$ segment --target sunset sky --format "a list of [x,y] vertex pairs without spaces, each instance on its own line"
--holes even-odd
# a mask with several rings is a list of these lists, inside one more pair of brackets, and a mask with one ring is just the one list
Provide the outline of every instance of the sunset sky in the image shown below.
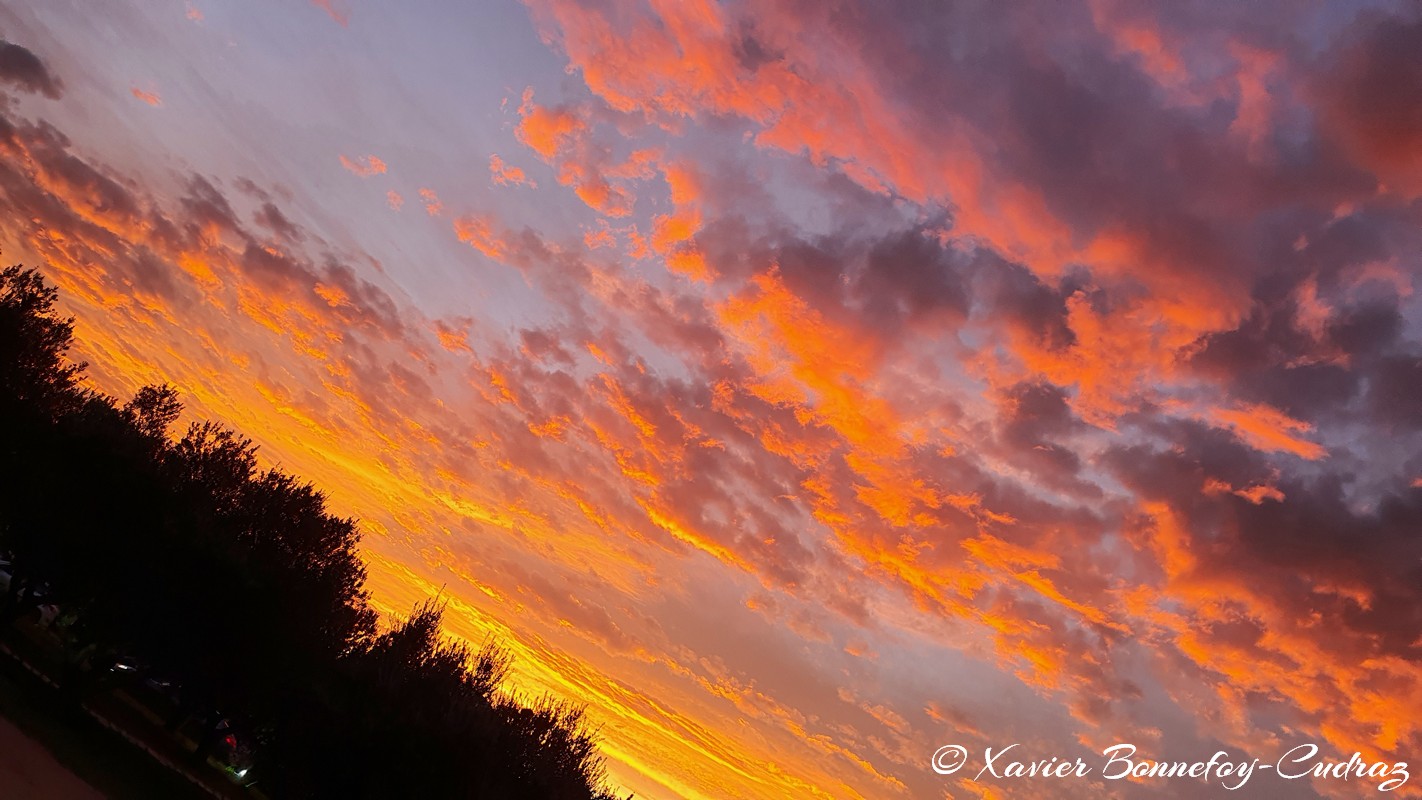
[[[744,798],[1216,797],[1245,794],[1182,781],[975,782],[929,769],[938,746],[1002,747],[1099,763],[1103,747],[1132,741],[1147,757],[1196,760],[1221,749],[1271,762],[1296,743],[1317,742],[1327,755],[1422,762],[1422,22],[1417,2],[960,2],[629,0],[0,0],[0,241],[5,261],[37,265],[60,290],[93,385],[124,399],[145,382],[176,385],[192,419],[221,419],[259,442],[263,458],[324,487],[336,512],[360,518],[375,605],[395,616],[440,592],[450,632],[479,643],[491,632],[514,650],[517,689],[588,703],[614,783],[649,800]],[[1264,797],[1371,797],[1372,782],[1255,780]]]

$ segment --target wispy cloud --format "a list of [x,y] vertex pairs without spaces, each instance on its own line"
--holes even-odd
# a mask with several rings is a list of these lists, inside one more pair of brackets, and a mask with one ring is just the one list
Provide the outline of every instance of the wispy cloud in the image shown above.
[[338,0],[311,0],[312,4],[323,11],[335,22],[343,27],[348,27],[350,18],[349,11],[339,7]]
[[371,155],[348,157],[342,154],[338,157],[343,168],[360,177],[369,177],[384,173],[388,170],[386,163],[377,156]]
[[133,97],[151,106],[157,107],[162,106],[163,102],[161,97],[157,92],[145,90],[135,86],[130,90]]

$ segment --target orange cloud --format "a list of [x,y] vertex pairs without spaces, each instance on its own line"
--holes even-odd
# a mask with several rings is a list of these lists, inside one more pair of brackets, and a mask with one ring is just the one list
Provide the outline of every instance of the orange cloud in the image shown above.
[[593,229],[586,230],[584,234],[584,244],[589,250],[616,246],[616,239],[611,228],[605,220],[599,220],[599,226]]
[[427,188],[420,188],[419,194],[427,212],[430,216],[438,216],[444,211],[444,205],[434,190]]
[[157,93],[146,91],[135,86],[131,88],[131,94],[136,98],[152,106],[157,107],[162,105],[162,99]]
[[447,350],[455,352],[473,353],[467,341],[468,334],[466,330],[459,330],[441,321],[436,321],[434,326],[435,332],[441,345]]
[[1293,419],[1274,408],[1263,405],[1255,405],[1236,409],[1215,408],[1206,413],[1209,417],[1227,426],[1251,446],[1264,451],[1290,453],[1309,460],[1318,460],[1328,453],[1321,445],[1300,438],[1293,434],[1310,432],[1311,427],[1308,423]]
[[490,157],[490,170],[493,182],[501,186],[516,185],[525,185],[531,188],[537,188],[537,183],[528,179],[522,169],[510,165],[506,165],[496,153]]
[[631,181],[648,179],[654,174],[650,164],[656,152],[648,150],[635,151],[623,164],[613,163],[608,149],[596,142],[585,109],[574,107],[548,107],[535,104],[531,87],[525,91],[519,108],[520,120],[515,132],[516,138],[556,170],[558,184],[571,187],[578,198],[591,208],[608,217],[621,218],[631,215],[636,198],[629,185]]
[[685,163],[664,166],[664,175],[670,191],[670,197],[675,209],[674,213],[658,215],[654,220],[654,227],[648,243],[653,251],[663,256],[669,268],[698,281],[710,281],[716,274],[693,239],[702,225],[702,214],[698,201],[698,184],[694,169]]
[[493,228],[493,224],[490,218],[477,215],[466,215],[455,219],[453,226],[459,240],[467,243],[490,258],[500,261],[505,260],[508,254],[508,245],[498,237]]
[[525,91],[519,111],[521,116],[516,132],[518,139],[546,161],[551,161],[562,150],[570,145],[578,134],[586,131],[588,125],[571,109],[551,109],[533,104],[533,92],[531,88]]
[[387,172],[387,165],[383,160],[373,155],[358,156],[352,159],[340,154],[339,159],[342,166],[353,174],[362,177],[369,177]]

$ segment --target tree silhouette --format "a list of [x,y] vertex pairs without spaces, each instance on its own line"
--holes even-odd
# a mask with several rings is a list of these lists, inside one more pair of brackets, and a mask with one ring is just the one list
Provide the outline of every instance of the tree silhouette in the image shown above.
[[166,444],[168,430],[181,414],[182,407],[177,390],[166,384],[154,386],[143,386],[122,409],[125,419],[142,435],[150,438],[158,445]]
[[75,398],[77,381],[85,365],[69,363],[65,357],[73,337],[73,319],[56,316],[57,290],[45,284],[39,272],[16,265],[0,270],[0,385],[7,388],[0,407],[11,413],[20,410],[39,410],[54,414],[65,408]]
[[214,422],[193,422],[175,442],[168,434],[183,410],[175,387],[145,386],[123,405],[80,384],[83,367],[67,361],[74,321],[56,314],[57,293],[35,271],[13,266],[0,272],[0,550],[13,555],[14,579],[0,603],[0,637],[29,608],[40,585],[75,618],[67,685],[80,692],[104,691],[107,659],[129,657],[176,688],[175,729],[196,720],[196,761],[206,758],[222,719],[249,739],[264,792],[277,798],[381,798],[396,797],[609,800],[595,742],[579,707],[547,698],[527,706],[501,691],[511,663],[508,651],[489,640],[476,651],[442,634],[443,606],[432,600],[417,606],[409,617],[381,631],[369,602],[356,522],[330,514],[324,493],[308,482],[274,468],[259,469],[257,446],[247,437]]

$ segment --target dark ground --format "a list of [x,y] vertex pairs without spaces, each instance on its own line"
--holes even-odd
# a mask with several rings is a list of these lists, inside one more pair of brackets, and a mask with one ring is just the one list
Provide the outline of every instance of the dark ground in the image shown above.
[[56,691],[9,654],[0,652],[0,800],[187,800],[212,796],[160,763],[142,749],[102,726],[91,714],[65,703]]

